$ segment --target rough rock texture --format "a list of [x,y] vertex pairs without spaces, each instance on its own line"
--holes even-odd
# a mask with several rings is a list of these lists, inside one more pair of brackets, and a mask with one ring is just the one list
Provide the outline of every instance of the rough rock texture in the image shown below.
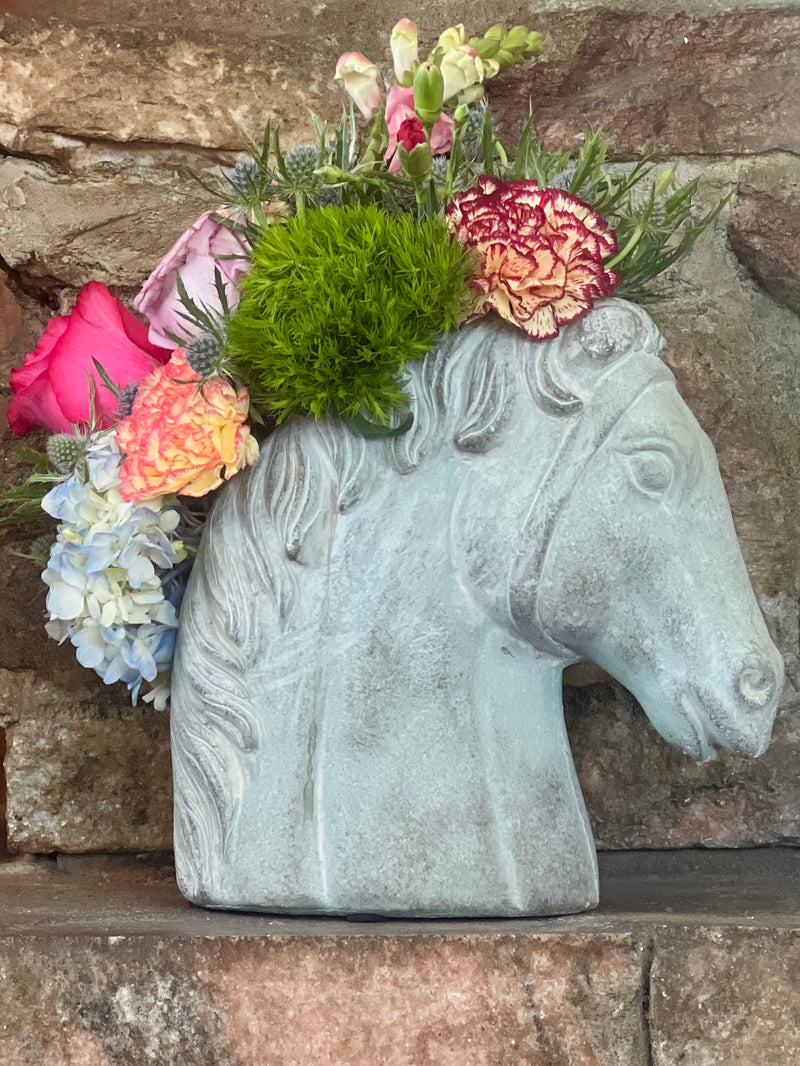
[[643,152],[689,155],[739,155],[777,151],[797,152],[800,147],[800,128],[796,122],[800,102],[797,57],[800,40],[800,16],[795,9],[776,6],[772,9],[735,11],[706,17],[686,12],[617,11],[602,7],[575,13],[553,12],[544,17],[544,26],[553,47],[535,67],[510,70],[494,95],[503,108],[504,127],[523,120],[531,101],[539,128],[553,144],[573,144],[576,131],[601,125],[619,153]]
[[158,851],[171,847],[172,808],[168,729],[167,717],[153,713],[134,717],[130,713],[106,720],[60,715],[44,727],[35,716],[8,730],[8,751],[5,762],[9,801],[7,810],[9,847],[15,852],[84,851]]
[[[771,751],[756,764],[726,756],[698,768],[662,742],[629,699],[608,683],[568,691],[568,715],[575,756],[599,842],[615,847],[786,842],[800,839],[796,770],[798,731],[798,576],[800,504],[800,257],[797,253],[800,168],[800,16],[793,5],[705,0],[682,6],[549,0],[533,16],[524,4],[489,13],[474,0],[413,11],[425,43],[453,20],[478,31],[496,18],[533,24],[548,35],[548,50],[530,69],[507,72],[491,89],[509,135],[533,101],[538,126],[550,144],[575,145],[587,124],[602,125],[621,159],[643,150],[679,160],[678,180],[698,177],[708,202],[738,183],[739,189],[717,225],[665,287],[665,299],[654,307],[680,388],[714,441],[757,594],[787,661],[788,684]],[[186,174],[189,169],[211,178],[215,164],[230,162],[237,147],[236,124],[258,134],[267,118],[281,119],[285,145],[309,140],[307,105],[335,119],[341,102],[331,83],[336,56],[351,48],[386,63],[389,29],[401,12],[387,0],[364,6],[271,0],[179,0],[169,8],[154,0],[0,0],[0,267],[8,272],[7,287],[0,285],[0,381],[32,348],[50,314],[68,309],[77,288],[92,277],[118,284],[128,299],[184,226],[211,203]],[[23,536],[0,545],[0,690],[9,737],[9,808],[13,811],[12,846],[36,850],[163,847],[168,816],[166,729],[148,710],[126,708],[126,693],[108,689],[74,662],[71,649],[48,642],[41,625],[43,597],[35,566],[8,553],[29,540]],[[7,431],[1,441],[0,491],[24,475]],[[135,768],[126,793],[126,756]],[[0,407],[7,405],[8,391],[0,385]]]
[[717,929],[700,929],[694,932],[660,934],[657,938],[651,978],[652,998],[653,1066],[727,1066],[732,1063],[762,1066],[785,1066],[800,1054],[800,1001],[797,992],[797,976],[800,965],[800,938],[797,931],[739,931],[735,937],[722,937]]
[[749,168],[743,175],[738,192],[736,208],[728,230],[731,247],[764,289],[779,303],[800,315],[800,190],[800,173],[795,160],[780,158]]

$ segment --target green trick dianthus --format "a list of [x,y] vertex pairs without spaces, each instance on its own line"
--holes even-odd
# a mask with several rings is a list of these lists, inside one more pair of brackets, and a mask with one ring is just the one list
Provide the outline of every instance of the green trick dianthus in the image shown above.
[[228,324],[227,345],[231,367],[248,385],[253,403],[267,408],[279,421],[299,410],[319,418],[330,412],[349,417],[361,413],[386,423],[391,409],[405,405],[401,374],[408,362],[422,357],[440,335],[458,326],[469,299],[470,258],[438,217],[416,221],[409,215],[390,216],[374,205],[312,210],[294,218],[265,226],[253,248],[251,269],[241,284],[242,297]]

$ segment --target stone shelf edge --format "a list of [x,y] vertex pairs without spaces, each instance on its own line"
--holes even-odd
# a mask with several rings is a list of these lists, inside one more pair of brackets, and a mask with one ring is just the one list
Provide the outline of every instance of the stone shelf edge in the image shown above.
[[0,1066],[123,1066],[151,1062],[198,1066],[539,1066],[781,1066],[800,1061],[800,849],[601,853],[601,907],[590,914],[531,920],[361,922],[203,911],[180,898],[167,857],[137,864],[123,857],[44,859],[0,862]]
[[135,935],[300,937],[337,936],[525,935],[642,932],[658,927],[707,925],[800,930],[800,848],[756,848],[752,849],[600,852],[601,905],[588,913],[549,918],[399,921],[292,917],[207,910],[188,904],[177,890],[168,854],[139,861],[127,856],[64,856],[0,862],[0,937],[51,935],[131,936]]

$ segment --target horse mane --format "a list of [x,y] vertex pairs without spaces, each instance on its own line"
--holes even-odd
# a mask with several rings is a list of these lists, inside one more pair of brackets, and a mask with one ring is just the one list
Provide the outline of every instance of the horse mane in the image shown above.
[[[241,755],[260,746],[260,728],[250,689],[250,672],[290,620],[306,568],[324,567],[330,557],[338,516],[352,510],[369,497],[380,472],[387,464],[400,475],[409,475],[446,446],[471,454],[487,453],[498,443],[524,392],[551,415],[572,416],[584,406],[580,380],[592,374],[575,364],[576,339],[589,369],[600,373],[604,364],[621,354],[602,342],[603,329],[581,338],[533,343],[519,330],[493,319],[445,336],[423,359],[409,365],[406,386],[414,421],[403,435],[369,440],[343,420],[295,417],[265,441],[257,465],[235,478],[221,493],[209,518],[182,611],[173,685],[175,709],[172,716],[174,772],[183,803],[176,813],[175,833],[184,854],[225,854],[246,780]],[[184,886],[190,898],[202,900],[200,882]],[[642,329],[650,322],[640,314]]]

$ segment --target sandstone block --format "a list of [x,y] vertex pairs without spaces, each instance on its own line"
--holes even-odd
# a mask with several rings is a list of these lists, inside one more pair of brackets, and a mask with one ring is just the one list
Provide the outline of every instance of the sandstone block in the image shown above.
[[626,935],[514,937],[501,935],[308,937],[186,938],[172,936],[42,937],[24,942],[5,940],[0,952],[1,1066],[105,1066],[151,1062],[180,1062],[181,1066],[351,1066],[356,1063],[409,1066],[636,1066],[644,1061],[644,1039],[640,1018],[641,972],[637,949]]
[[719,153],[748,154],[778,150],[796,152],[800,144],[800,87],[795,59],[800,41],[800,16],[788,9],[724,11],[708,15],[594,9],[570,14],[560,10],[537,23],[547,34],[553,48],[533,67],[512,68],[492,88],[492,99],[502,114],[504,129],[518,128],[532,103],[536,123],[550,145],[571,146],[587,127],[602,127],[618,153],[645,152],[707,155]]
[[746,172],[738,189],[736,208],[727,231],[732,248],[754,277],[777,302],[800,314],[800,163],[796,160],[778,160],[750,167]]
[[189,179],[166,186],[143,177],[135,170],[100,178],[66,180],[54,167],[8,157],[0,162],[0,200],[6,201],[0,224],[0,242],[6,264],[32,281],[51,290],[65,287],[78,288],[90,280],[99,280],[113,287],[138,288],[175,239],[209,204],[207,195]]
[[797,931],[737,931],[732,937],[717,929],[700,929],[692,933],[661,935],[657,937],[652,974],[651,1022],[653,1066],[759,1066],[786,1066],[800,1056],[800,997],[797,986],[800,969],[800,936]]
[[167,717],[145,712],[136,717],[130,712],[113,720],[60,716],[47,720],[35,716],[7,730],[8,750],[5,762],[8,793],[8,848],[13,852],[159,851],[171,847],[171,777]]

